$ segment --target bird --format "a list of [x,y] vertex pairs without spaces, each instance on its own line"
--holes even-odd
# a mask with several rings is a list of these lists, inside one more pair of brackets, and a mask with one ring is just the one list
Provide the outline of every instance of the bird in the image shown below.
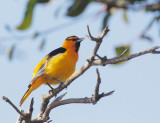
[[78,53],[80,46],[81,42],[85,39],[83,38],[79,38],[76,36],[71,36],[66,38],[62,46],[62,47],[56,49],[52,51],[47,55],[43,58],[43,60],[39,62],[36,66],[34,71],[33,72],[33,76],[31,81],[28,87],[28,89],[22,98],[20,102],[19,106],[21,106],[27,98],[31,93],[31,92],[35,90],[43,84],[51,86],[52,85],[62,84],[64,82],[74,73],[77,61],[78,61]]

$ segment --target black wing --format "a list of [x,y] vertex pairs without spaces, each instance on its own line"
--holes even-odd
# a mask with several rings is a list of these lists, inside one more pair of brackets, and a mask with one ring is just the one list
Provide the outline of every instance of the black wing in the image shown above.
[[52,58],[51,57],[56,55],[60,53],[64,53],[66,50],[67,49],[61,47],[59,48],[58,48],[52,51],[48,54],[48,59]]

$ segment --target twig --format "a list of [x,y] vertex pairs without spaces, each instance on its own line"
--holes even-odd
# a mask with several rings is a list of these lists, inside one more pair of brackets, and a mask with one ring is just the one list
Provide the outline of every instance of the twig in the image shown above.
[[67,93],[67,92],[63,94],[55,99],[52,103],[54,103],[60,101]]
[[92,98],[93,102],[94,100],[93,104],[97,104],[96,103],[98,99],[99,93],[99,88],[101,81],[100,74],[98,70],[98,67],[96,70],[97,78],[97,82],[94,94]]
[[10,104],[21,116],[24,116],[24,114],[22,114],[22,112],[10,101],[7,97],[3,96],[2,99],[6,102]]
[[150,49],[139,52],[128,56],[120,57],[116,57],[109,59],[108,59],[104,61],[103,59],[103,61],[99,59],[100,60],[94,60],[92,65],[100,65],[115,64],[123,61],[127,61],[136,57],[150,53],[155,54],[154,52],[158,53],[160,51],[155,51],[155,50],[160,48],[160,46],[156,46]]
[[[156,51],[156,49],[151,52],[154,54],[160,54],[160,51]],[[159,47],[160,49],[160,46]]]
[[87,24],[87,28],[88,34],[90,36],[86,36],[92,41],[96,41],[97,43],[97,39],[92,36],[90,32],[89,26]]
[[[99,95],[98,93],[98,98],[95,100],[94,99],[93,101],[93,97],[87,98],[88,97],[82,98],[74,98],[63,100],[58,102],[54,102],[54,101],[48,106],[45,112],[42,117],[41,121],[47,121],[49,118],[49,114],[51,110],[59,106],[60,106],[73,103],[90,103],[95,104],[95,102],[96,101],[97,102],[98,101],[103,97],[108,96],[112,94],[113,94],[114,91],[111,91],[102,95]],[[36,117],[31,121],[33,122],[37,122],[37,117]],[[39,119],[38,121],[40,121]]]
[[29,111],[25,113],[25,118],[24,119],[26,123],[30,123],[31,121],[31,119],[33,111],[33,105],[34,101],[32,97],[31,101],[30,106],[28,110]]
[[32,98],[31,101],[30,106],[28,110],[28,114],[31,114],[32,115],[33,110],[34,98]]

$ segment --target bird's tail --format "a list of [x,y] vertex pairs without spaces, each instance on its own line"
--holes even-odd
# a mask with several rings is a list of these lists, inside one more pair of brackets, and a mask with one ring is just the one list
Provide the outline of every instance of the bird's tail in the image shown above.
[[22,98],[19,105],[20,107],[31,93],[33,90],[33,88],[31,84],[28,86],[28,89]]
[[38,81],[42,78],[40,77],[32,81],[30,85],[29,84],[28,89],[22,98],[19,105],[20,107],[31,93],[33,91],[38,88],[38,87],[42,85],[41,81]]

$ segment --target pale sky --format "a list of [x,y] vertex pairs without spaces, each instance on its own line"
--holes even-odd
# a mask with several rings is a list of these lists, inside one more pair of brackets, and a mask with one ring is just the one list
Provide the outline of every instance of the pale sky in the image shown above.
[[[142,56],[129,61],[121,66],[108,65],[104,67],[98,66],[102,81],[100,92],[107,92],[115,90],[114,94],[108,97],[101,99],[96,105],[88,104],[72,104],[59,107],[53,110],[50,115],[52,122],[59,123],[65,122],[70,123],[90,123],[88,122],[97,123],[160,123],[159,113],[160,115],[160,100],[159,96],[160,92],[159,66],[160,60],[160,56],[149,54],[148,55]],[[32,77],[32,73],[37,63],[42,60],[43,57],[51,51],[61,46],[66,37],[73,35],[80,37],[84,37],[87,33],[86,25],[89,25],[93,36],[97,36],[101,34],[101,29],[102,16],[98,18],[97,17],[87,18],[90,13],[100,10],[101,4],[96,4],[95,2],[94,7],[90,5],[82,16],[80,16],[81,20],[75,20],[68,26],[51,33],[47,36],[43,36],[34,40],[28,39],[21,41],[12,40],[8,41],[0,41],[0,51],[5,50],[0,53],[0,71],[1,75],[0,80],[1,84],[0,89],[0,96],[6,96],[20,109],[27,111],[28,109],[31,98],[34,97],[34,108],[33,117],[36,116],[39,111],[41,102],[41,95],[48,93],[49,89],[47,86],[43,85],[32,93],[27,99],[21,107],[18,106],[21,98],[26,91],[29,83]],[[119,11],[114,14],[109,23],[109,27],[110,31],[107,36],[106,36],[98,53],[101,57],[105,55],[110,58],[115,56],[114,47],[128,43],[132,39],[144,29],[153,16],[152,13],[134,12],[130,11],[128,14],[129,23],[127,25],[123,19],[123,11]],[[37,6],[34,12],[33,26],[28,30],[23,32],[24,35],[29,34],[36,30],[41,31],[59,25],[70,22],[72,18],[65,17],[61,14],[56,19],[54,16],[54,12],[60,3],[55,3],[53,2],[46,5],[41,5]],[[22,1],[7,0],[1,1],[0,8],[0,17],[1,15],[0,24],[0,37],[9,36],[11,35],[3,28],[8,23],[13,29],[19,25],[22,20],[26,5],[27,0]],[[67,94],[64,99],[72,98],[89,97],[93,94],[96,83],[96,73],[95,71],[97,67],[92,67],[86,72],[72,83],[67,89],[63,90],[60,94],[67,92]],[[131,46],[131,53],[135,53],[152,47],[160,44],[159,36],[157,26],[155,23],[149,32],[149,35],[153,36],[154,41],[153,43],[143,40],[135,40]],[[16,122],[18,115],[16,111],[8,104],[1,99],[0,102],[0,122],[5,123],[9,123]],[[95,45],[95,43],[86,38],[86,40],[82,43],[79,54],[79,60],[76,67],[77,71],[86,61],[86,60],[91,54]],[[7,52],[7,48],[15,43],[16,47],[13,60],[9,61],[6,54]],[[46,37],[47,41],[43,51],[38,50],[41,40]],[[22,34],[19,30],[15,34],[19,35]],[[64,13],[64,9],[59,12]]]

